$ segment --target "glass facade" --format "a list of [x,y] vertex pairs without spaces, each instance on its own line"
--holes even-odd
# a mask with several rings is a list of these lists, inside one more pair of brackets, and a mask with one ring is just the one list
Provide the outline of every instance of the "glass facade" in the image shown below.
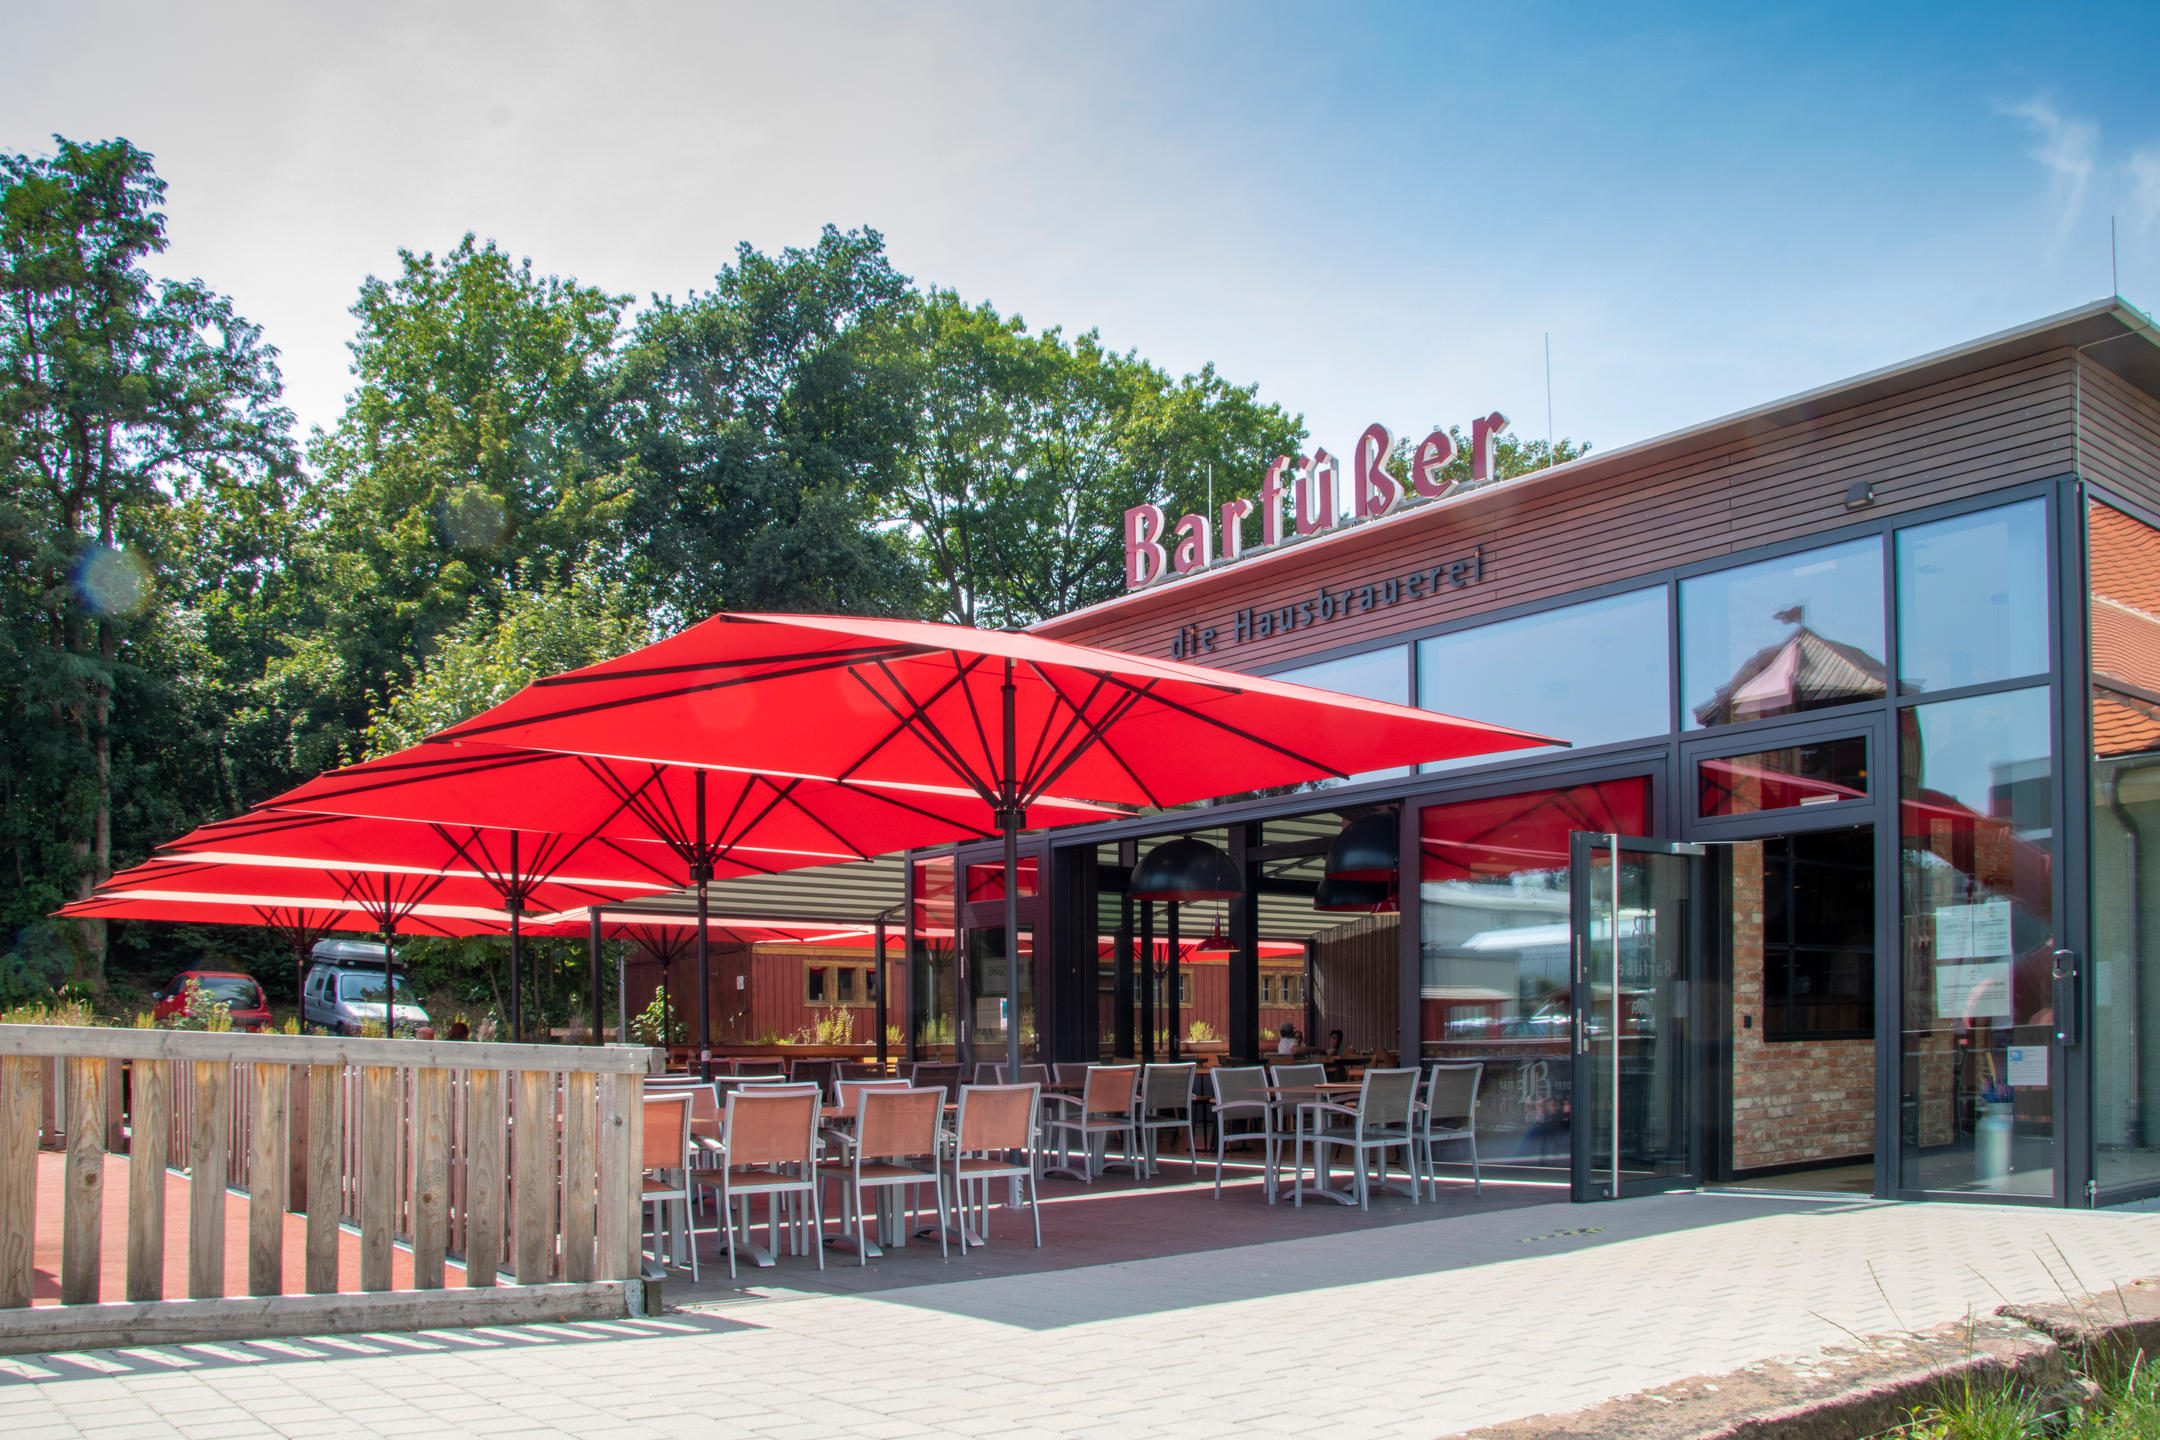
[[2034,688],[1908,707],[1899,714],[1902,918],[1901,1183],[1907,1188],[2048,1196],[2053,1190],[2055,1154],[2051,1042],[2053,1027],[2053,768],[2047,688]]
[[2093,503],[2088,509],[2093,768],[2091,877],[2093,908],[2088,974],[2092,1008],[2093,1114],[2097,1181],[2102,1189],[2160,1182],[2160,852],[2160,663],[2160,532],[2113,507]]
[[1865,736],[1848,737],[1745,754],[1707,759],[1697,763],[1697,814],[1704,818],[1724,817],[1864,799],[1869,795],[1867,742]]
[[954,884],[955,858],[947,854],[913,861],[908,939],[909,982],[907,987],[910,1053],[914,1058],[929,1060],[950,1060],[956,1056],[959,1037],[959,978]]
[[[1423,640],[1418,650],[1418,705],[1425,709],[1470,716],[1587,746],[1665,734],[1671,729],[1667,590],[1658,586]],[[1482,756],[1425,767],[1440,770],[1507,757]]]
[[[1365,698],[1406,705],[1410,703],[1409,652],[1404,645],[1344,657],[1275,674],[1271,678]],[[1392,767],[1350,776],[1352,782],[1409,775],[1407,767]],[[1322,782],[1317,788],[1344,782]]]
[[1683,713],[1690,728],[1757,720],[1882,697],[1886,692],[1884,654],[1886,627],[1880,539],[1872,537],[1683,580],[1680,584],[1680,641]]
[[2037,499],[1900,530],[1896,538],[1900,690],[1904,693],[1942,690],[2039,674],[2048,668],[2048,577],[2045,504]]

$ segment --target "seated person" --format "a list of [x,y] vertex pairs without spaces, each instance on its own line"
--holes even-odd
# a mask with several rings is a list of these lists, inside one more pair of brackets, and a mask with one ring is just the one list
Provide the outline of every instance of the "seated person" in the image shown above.
[[1280,1056],[1293,1056],[1299,1053],[1300,1047],[1299,1042],[1300,1038],[1294,1025],[1285,1024],[1280,1029],[1276,1052]]
[[1324,1053],[1331,1058],[1340,1058],[1343,1054],[1344,1032],[1338,1028],[1329,1031],[1329,1043]]

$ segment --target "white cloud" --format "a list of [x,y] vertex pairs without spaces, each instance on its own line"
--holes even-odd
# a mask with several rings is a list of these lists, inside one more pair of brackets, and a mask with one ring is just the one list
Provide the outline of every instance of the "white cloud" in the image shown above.
[[2097,126],[2089,121],[2063,115],[2046,97],[2038,96],[2006,109],[2006,113],[2026,122],[2035,141],[2027,153],[2049,170],[2057,219],[2057,245],[2065,238],[2077,218],[2095,169],[2099,134]]

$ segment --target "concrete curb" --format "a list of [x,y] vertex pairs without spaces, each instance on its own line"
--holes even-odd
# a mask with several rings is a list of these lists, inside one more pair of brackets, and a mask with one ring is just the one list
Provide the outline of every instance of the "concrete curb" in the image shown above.
[[2015,1382],[2044,1392],[2061,1386],[2074,1372],[2108,1375],[2124,1368],[2139,1351],[2160,1356],[2160,1277],[2053,1305],[2004,1305],[1993,1316],[1826,1349],[1810,1357],[1763,1362],[1720,1375],[1695,1377],[1568,1414],[1537,1416],[1463,1433],[1463,1440],[1867,1440],[1908,1422],[1914,1409],[1971,1385],[1991,1389]]

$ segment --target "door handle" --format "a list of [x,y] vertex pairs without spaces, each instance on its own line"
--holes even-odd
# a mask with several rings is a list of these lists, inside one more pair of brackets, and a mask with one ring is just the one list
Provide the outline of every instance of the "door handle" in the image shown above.
[[2080,1044],[2079,970],[2076,952],[2066,949],[2055,949],[2052,954],[2053,1009],[2056,1041],[2066,1047]]

